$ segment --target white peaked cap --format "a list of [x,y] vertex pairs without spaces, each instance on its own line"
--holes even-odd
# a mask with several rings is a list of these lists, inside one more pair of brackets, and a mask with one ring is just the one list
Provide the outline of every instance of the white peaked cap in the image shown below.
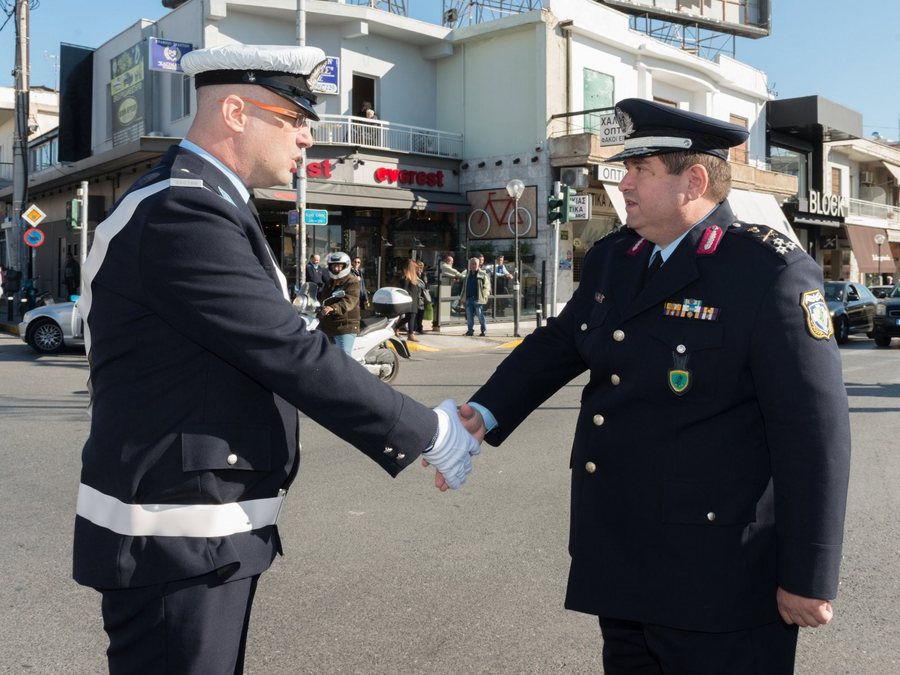
[[236,43],[191,51],[183,56],[181,63],[184,73],[191,76],[210,71],[229,70],[249,70],[266,71],[308,76],[327,58],[321,48],[277,45],[247,45]]
[[319,119],[314,107],[318,99],[313,90],[326,65],[326,56],[320,48],[276,45],[247,45],[236,43],[191,51],[182,57],[181,64],[184,73],[194,77],[196,89],[207,85],[246,84],[261,86],[295,103],[313,120]]

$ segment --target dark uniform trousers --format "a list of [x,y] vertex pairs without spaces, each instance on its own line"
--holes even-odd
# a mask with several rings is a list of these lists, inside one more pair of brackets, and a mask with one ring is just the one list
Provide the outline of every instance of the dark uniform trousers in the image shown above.
[[565,607],[602,618],[607,673],[790,674],[797,631],[781,622],[776,601],[777,587],[810,598],[834,598],[837,592],[850,454],[849,416],[839,354],[832,335],[819,267],[798,245],[769,228],[739,223],[726,201],[689,232],[659,271],[645,282],[653,245],[625,227],[594,245],[586,257],[579,287],[558,317],[528,337],[502,363],[471,400],[488,408],[499,423],[484,440],[500,446],[535,408],[587,369],[591,379],[584,389],[571,454],[572,483],[569,552],[572,558]]
[[189,673],[193,675],[242,673],[251,609],[259,575],[231,581],[223,580],[217,571],[200,577],[146,587],[102,591],[102,608],[104,624],[110,642],[107,652],[110,675],[135,675],[151,673]]
[[791,675],[794,671],[794,660],[798,628],[779,621],[750,629],[719,633],[691,631],[638,622],[600,617],[599,621],[603,638],[603,653],[604,675]]

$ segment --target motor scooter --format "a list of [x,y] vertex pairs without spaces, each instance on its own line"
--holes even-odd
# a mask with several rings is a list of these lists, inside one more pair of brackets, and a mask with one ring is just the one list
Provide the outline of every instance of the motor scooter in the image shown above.
[[[389,383],[394,381],[400,369],[400,357],[410,359],[410,352],[405,342],[395,336],[394,327],[401,313],[396,313],[392,307],[378,302],[376,298],[385,297],[383,291],[400,291],[408,296],[404,289],[386,288],[377,290],[373,296],[376,312],[376,317],[361,319],[360,330],[355,339],[351,357],[383,381]],[[311,281],[301,285],[293,303],[298,312],[310,331],[315,330],[319,324],[319,318],[321,307],[344,297],[344,291],[339,289],[320,303],[317,298],[317,285]]]

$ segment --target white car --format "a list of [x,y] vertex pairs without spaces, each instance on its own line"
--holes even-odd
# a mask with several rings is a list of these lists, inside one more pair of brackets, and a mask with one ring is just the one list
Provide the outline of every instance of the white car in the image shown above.
[[74,302],[52,303],[26,312],[19,326],[19,334],[22,340],[29,344],[36,352],[44,354],[54,353],[66,346],[77,346],[84,345],[83,324]]

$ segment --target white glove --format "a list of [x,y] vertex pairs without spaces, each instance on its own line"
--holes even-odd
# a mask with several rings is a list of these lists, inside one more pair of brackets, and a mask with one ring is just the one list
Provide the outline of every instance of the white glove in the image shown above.
[[459,417],[455,400],[447,399],[433,409],[438,417],[438,433],[433,448],[421,456],[442,474],[448,486],[452,489],[458,489],[465,481],[472,468],[471,456],[480,453],[480,446],[476,439],[465,429]]

